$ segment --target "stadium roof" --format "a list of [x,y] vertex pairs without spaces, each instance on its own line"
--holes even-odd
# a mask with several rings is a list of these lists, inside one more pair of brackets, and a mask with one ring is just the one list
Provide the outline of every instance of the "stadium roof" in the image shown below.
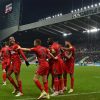
[[54,17],[54,16],[46,18],[42,20],[40,20],[37,22],[32,23],[24,25],[18,26],[15,26],[9,29],[6,29],[0,32],[3,34],[8,34],[7,36],[11,34],[12,34],[17,31],[16,28],[17,27],[18,29],[18,31],[34,30],[44,33],[48,32],[48,33],[60,35],[67,33],[67,34],[74,33],[72,32],[77,33],[75,32],[81,33],[88,32],[88,34],[91,30],[94,31],[99,31],[100,25],[100,6],[99,4],[97,5],[93,5],[89,7],[89,5],[86,9],[86,7],[76,10],[75,10],[68,14],[62,15],[61,15]]

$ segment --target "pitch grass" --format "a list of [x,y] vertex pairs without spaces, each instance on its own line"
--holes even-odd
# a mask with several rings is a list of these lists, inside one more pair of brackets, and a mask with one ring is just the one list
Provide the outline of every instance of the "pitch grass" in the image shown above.
[[[66,91],[65,94],[63,96],[51,97],[51,100],[100,100],[100,67],[75,67],[75,90],[73,94],[68,94]],[[10,93],[13,91],[13,88],[11,84],[7,81],[7,86],[2,86],[2,76],[1,78],[2,74],[1,67],[0,65],[0,100],[33,100],[33,99],[38,97],[40,94],[40,92],[35,85],[33,81],[34,71],[35,73],[35,67],[37,66],[33,65],[30,65],[28,68],[24,65],[22,65],[21,73],[21,77],[23,85],[23,88],[24,96],[20,97],[14,97],[16,96]],[[69,83],[69,75],[68,77],[68,85]],[[50,77],[49,79],[49,85],[50,83]],[[68,87],[69,88],[70,88],[69,84]]]

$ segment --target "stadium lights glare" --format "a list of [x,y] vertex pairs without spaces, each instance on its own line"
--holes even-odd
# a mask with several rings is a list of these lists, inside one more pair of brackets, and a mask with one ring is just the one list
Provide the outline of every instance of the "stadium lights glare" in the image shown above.
[[86,10],[86,7],[83,8]]
[[91,5],[91,8],[95,7],[93,6],[95,5]]
[[47,17],[46,20],[49,19],[51,19],[51,17]]
[[89,9],[90,7],[91,6],[86,7]]
[[84,33],[95,33],[99,31],[100,31],[100,29],[96,28],[92,29],[88,30],[82,32]]
[[54,18],[56,16],[51,16]]
[[81,8],[81,12],[83,9],[84,8]]
[[96,7],[99,5],[95,4],[95,8]]
[[71,12],[73,13],[75,11],[72,10]]
[[76,10],[79,11],[79,9]]
[[62,13],[60,13],[56,15],[51,16],[53,17],[50,16],[45,18],[46,20],[57,17],[62,16]]
[[79,9],[79,8],[76,10],[72,10],[71,13],[74,13],[75,11],[75,13],[80,11],[85,10],[92,8],[94,8],[100,6],[100,2],[95,4],[89,5],[86,7],[86,6],[82,8]]
[[60,16],[60,14],[56,15],[59,16]]
[[62,32],[64,37],[71,35],[72,35],[72,33],[68,33]]
[[62,13],[60,13],[60,16],[62,16]]
[[65,33],[62,35],[65,37],[68,35]]
[[76,13],[76,10],[75,11]]

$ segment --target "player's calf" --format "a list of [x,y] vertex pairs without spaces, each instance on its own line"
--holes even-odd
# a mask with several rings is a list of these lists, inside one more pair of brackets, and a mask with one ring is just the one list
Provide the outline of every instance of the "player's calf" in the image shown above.
[[7,70],[3,69],[3,74],[2,75],[3,81],[3,85],[6,85],[6,78],[7,74],[6,76],[6,71]]

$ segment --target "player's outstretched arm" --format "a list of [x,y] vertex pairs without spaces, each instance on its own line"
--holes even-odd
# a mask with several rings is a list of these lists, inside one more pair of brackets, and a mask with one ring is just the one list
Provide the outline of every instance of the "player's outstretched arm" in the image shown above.
[[24,51],[31,51],[31,49],[29,48],[18,48]]
[[49,52],[49,54],[52,58],[56,60],[57,59],[59,58],[53,56],[53,54]]
[[22,50],[20,46],[19,48],[18,48],[21,55],[25,61],[27,67],[28,66],[30,65],[28,61],[26,56],[25,55],[23,51],[23,48]]

